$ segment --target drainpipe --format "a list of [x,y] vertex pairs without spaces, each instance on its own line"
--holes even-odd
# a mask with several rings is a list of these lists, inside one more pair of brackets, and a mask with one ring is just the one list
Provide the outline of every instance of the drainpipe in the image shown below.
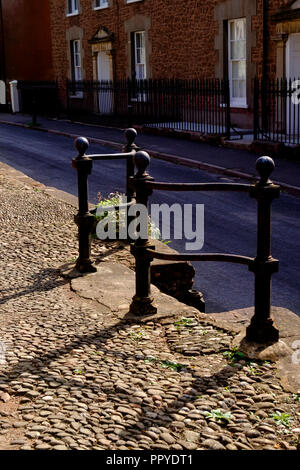
[[[262,0],[262,36],[263,34],[262,41],[262,78],[261,97],[264,101],[265,93],[265,86],[267,81],[268,75],[267,61],[268,57],[268,21],[267,23],[268,17],[267,13],[268,11],[268,0]],[[266,129],[267,123],[267,113],[266,106],[262,106],[262,125],[263,129]]]

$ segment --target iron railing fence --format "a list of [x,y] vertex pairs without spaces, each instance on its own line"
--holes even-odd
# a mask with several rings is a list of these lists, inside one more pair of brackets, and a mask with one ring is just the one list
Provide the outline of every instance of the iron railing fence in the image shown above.
[[20,95],[21,111],[36,116],[36,114],[45,115],[51,115],[59,117],[60,109],[59,93],[57,80],[53,81],[30,81],[20,80],[17,85]]
[[256,78],[254,82],[254,139],[282,143],[289,145],[300,145],[300,79],[296,80],[288,79],[265,80],[260,80]]
[[[77,170],[78,190],[78,212],[74,219],[78,226],[79,254],[76,264],[75,269],[81,273],[95,272],[97,270],[92,262],[90,254],[90,236],[94,221],[95,210],[90,211],[88,201],[88,177],[91,173],[94,161],[125,159],[127,163],[126,180],[126,186],[127,204],[115,206],[114,210],[126,209],[128,216],[126,227],[126,235],[131,242],[131,252],[135,258],[135,291],[129,310],[131,314],[139,318],[157,314],[157,307],[151,294],[151,262],[155,259],[174,261],[228,262],[244,265],[254,274],[254,314],[246,331],[246,340],[260,344],[271,344],[279,341],[279,332],[274,324],[271,309],[271,293],[272,275],[279,270],[279,261],[271,256],[271,208],[273,200],[280,197],[280,187],[270,181],[270,176],[275,167],[274,161],[268,157],[262,157],[257,160],[256,167],[259,177],[255,184],[210,182],[206,183],[187,183],[157,182],[149,175],[148,168],[150,161],[150,156],[145,151],[140,151],[134,143],[137,134],[134,129],[128,129],[124,132],[128,143],[123,148],[123,153],[108,154],[86,155],[89,143],[85,137],[76,138],[75,145],[78,151],[78,156],[72,160],[72,166]],[[250,197],[257,201],[257,251],[255,257],[242,256],[234,253],[171,253],[163,251],[158,251],[151,241],[148,228],[149,214],[149,199],[155,190],[161,191],[184,192],[228,191],[248,193]],[[132,234],[128,228],[135,224],[136,232]],[[136,211],[130,212],[131,206],[135,206]],[[146,217],[140,218],[142,211]]]
[[168,79],[148,79],[146,80],[90,81],[67,81],[66,85],[67,91],[67,102],[68,114],[71,119],[81,118],[100,123],[110,122],[117,125],[121,123],[128,125],[141,124],[150,127],[160,127],[179,130],[198,132],[206,134],[230,136],[230,118],[229,85],[228,80],[212,79],[190,80]]

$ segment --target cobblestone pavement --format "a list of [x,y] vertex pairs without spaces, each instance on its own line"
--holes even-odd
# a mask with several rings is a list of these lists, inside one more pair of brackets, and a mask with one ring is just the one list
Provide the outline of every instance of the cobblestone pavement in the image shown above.
[[[77,243],[73,220],[74,208],[46,194],[43,188],[9,176],[1,166],[0,175],[1,268],[0,339],[6,348],[6,363],[0,366],[0,449],[115,449],[119,450],[158,449],[184,450],[205,449],[296,449],[299,445],[300,423],[300,394],[287,393],[281,388],[274,364],[251,362],[230,349],[232,335],[215,327],[196,315],[192,318],[163,319],[159,322],[126,323],[98,303],[80,298],[70,288],[69,281],[60,276],[60,265],[75,260]],[[104,247],[98,243],[93,248],[95,257],[109,254],[109,258],[130,265],[129,254],[115,247]]]

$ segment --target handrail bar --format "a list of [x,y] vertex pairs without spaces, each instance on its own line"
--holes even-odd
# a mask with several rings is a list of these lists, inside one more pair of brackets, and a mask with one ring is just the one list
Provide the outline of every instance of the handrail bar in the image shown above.
[[133,151],[125,153],[105,154],[99,154],[87,155],[85,156],[95,161],[98,160],[107,160],[122,159],[126,159],[134,156],[136,152],[134,149]]
[[157,190],[176,191],[230,191],[245,192],[249,192],[253,185],[249,184],[227,183],[168,183],[162,182],[148,181],[144,183],[146,187],[152,190],[157,189]]
[[161,260],[180,261],[220,261],[229,262],[246,265],[250,265],[254,260],[254,258],[238,255],[218,253],[213,253],[177,254],[158,252],[149,248],[145,251],[153,257]]

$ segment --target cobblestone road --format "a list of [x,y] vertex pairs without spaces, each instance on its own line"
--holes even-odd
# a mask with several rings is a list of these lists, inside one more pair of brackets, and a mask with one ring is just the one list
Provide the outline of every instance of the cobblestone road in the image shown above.
[[[75,259],[77,242],[73,220],[74,208],[44,193],[43,188],[9,176],[4,166],[0,168],[0,242],[1,250],[0,265],[1,287],[0,318],[0,340],[6,346],[5,364],[0,365],[0,449],[134,449],[169,449],[173,450],[216,449],[296,449],[299,445],[300,423],[300,395],[283,392],[274,364],[250,362],[229,350],[232,336],[196,316],[192,319],[164,319],[159,323],[147,322],[142,325],[122,321],[100,304],[80,298],[70,288],[69,281],[60,276],[60,266]],[[128,255],[121,251],[110,256],[128,265]],[[98,244],[94,246],[94,256],[112,252]]]

